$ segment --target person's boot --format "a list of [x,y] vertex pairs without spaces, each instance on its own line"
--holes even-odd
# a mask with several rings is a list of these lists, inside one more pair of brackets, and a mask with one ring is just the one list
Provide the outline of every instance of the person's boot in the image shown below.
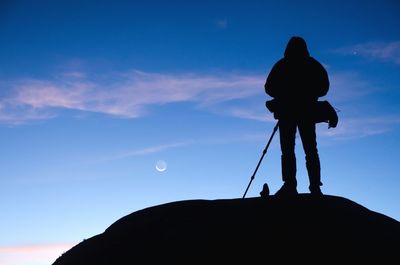
[[285,182],[282,186],[275,194],[275,196],[280,197],[292,197],[298,195],[297,187],[297,183],[289,182]]
[[274,194],[277,196],[282,196],[286,197],[290,196],[294,196],[298,194],[297,190],[296,171],[296,158],[294,154],[292,155],[282,155],[281,157],[282,173],[282,179],[284,183],[282,187]]
[[316,196],[322,196],[323,194],[320,188],[320,186],[314,185],[310,185],[309,188],[311,195]]
[[306,167],[308,172],[309,180],[309,184],[310,182],[309,188],[311,195],[318,196],[323,196],[320,186],[322,186],[320,170],[320,163],[319,158],[317,155],[313,157],[306,157]]

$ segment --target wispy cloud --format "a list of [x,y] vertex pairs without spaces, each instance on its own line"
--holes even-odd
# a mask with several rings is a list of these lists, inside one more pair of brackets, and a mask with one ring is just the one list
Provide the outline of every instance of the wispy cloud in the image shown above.
[[385,42],[381,41],[379,42],[369,42],[363,43],[341,48],[336,50],[338,53],[346,55],[360,56],[379,60],[388,62],[392,62],[396,64],[400,64],[400,41]]
[[[259,141],[265,139],[265,132],[248,132],[246,133],[242,132],[238,133],[235,132],[209,138],[193,139],[188,139],[180,141],[170,143],[166,143],[157,145],[152,145],[141,148],[134,148],[130,150],[124,150],[110,155],[106,155],[101,157],[92,158],[87,162],[92,163],[99,163],[106,162],[128,158],[138,156],[142,156],[167,151],[171,149],[182,148],[190,146],[199,145],[210,145],[214,146],[216,145],[237,142]],[[270,132],[268,130],[267,134]]]
[[180,141],[182,142],[169,143],[157,145],[149,146],[141,148],[134,149],[122,151],[121,152],[106,156],[101,157],[91,161],[96,163],[122,159],[137,156],[147,155],[150,154],[157,153],[171,149],[181,147],[187,146],[193,143],[193,141]]
[[394,128],[392,127],[400,124],[400,116],[377,116],[373,117],[347,118],[340,120],[336,128],[327,129],[327,127],[322,127],[321,134],[322,136],[333,137],[336,139],[347,139],[360,138],[369,136],[378,135],[391,131]]
[[[149,106],[160,105],[181,102],[191,102],[196,105],[228,116],[265,122],[274,122],[273,116],[263,107],[263,101],[269,98],[263,93],[264,75],[248,75],[227,73],[211,74],[180,73],[176,74],[149,73],[135,70],[122,73],[111,73],[100,78],[95,78],[88,74],[76,72],[70,72],[49,80],[24,80],[16,81],[9,86],[13,89],[4,98],[0,99],[0,122],[8,124],[17,124],[29,121],[54,118],[59,114],[59,110],[74,110],[107,114],[114,117],[131,118],[141,117],[146,114]],[[356,73],[346,72],[334,72],[330,74],[331,87],[326,98],[335,106],[342,106],[379,90]],[[388,128],[392,125],[379,118],[362,117],[358,119],[340,121],[338,128],[325,132],[326,136],[333,134],[338,137],[345,135],[360,135],[356,130],[361,128],[365,136],[383,131],[374,128]],[[155,146],[142,149],[130,150],[115,155],[115,159],[155,152],[188,144],[187,141],[165,145]],[[373,123],[382,123],[382,127],[377,127]]]
[[[328,139],[341,140],[348,140],[383,134],[393,129],[393,126],[400,125],[400,115],[396,116],[382,116],[339,119],[339,123],[337,127],[328,129],[328,123],[320,123],[318,126],[318,136]],[[172,149],[185,147],[195,145],[213,145],[224,144],[234,142],[244,142],[265,140],[266,134],[269,137],[270,130],[265,132],[252,132],[228,135],[221,137],[207,138],[209,139],[184,140],[177,142],[168,143],[121,151],[110,155],[90,159],[89,163],[93,163],[106,162],[128,158],[136,156],[140,156],[163,152]],[[239,109],[232,109],[232,115],[247,119],[271,122],[277,122],[272,116],[268,117],[255,114]]]
[[239,118],[259,121],[266,122],[273,122],[277,121],[272,117],[274,116],[265,109],[263,110],[247,108],[239,107],[231,107],[233,108],[229,108],[225,111],[227,115]]
[[17,125],[26,123],[27,121],[42,120],[50,119],[55,117],[54,113],[50,113],[44,110],[42,111],[38,111],[30,108],[12,107],[6,106],[8,107],[1,107],[0,105],[0,123],[12,125]]
[[57,109],[67,109],[102,113],[120,117],[133,118],[143,116],[146,112],[146,108],[151,105],[159,105],[178,102],[193,102],[199,105],[217,104],[222,102],[250,97],[259,93],[264,81],[264,76],[232,74],[207,75],[203,74],[171,74],[149,73],[135,70],[125,73],[114,74],[100,80],[90,79],[84,73],[80,74],[75,72],[71,74],[63,75],[59,78],[52,80],[26,80],[15,82],[12,86],[13,93],[0,101],[0,122],[7,123],[20,123],[31,120],[53,117],[57,115]]
[[45,264],[51,264],[64,252],[65,252],[75,245],[73,244],[43,244],[39,245],[28,245],[20,246],[0,247],[0,264],[15,265]]
[[362,97],[376,92],[379,88],[374,87],[369,81],[361,77],[358,73],[354,72],[334,72],[330,74],[330,88],[326,97],[328,100],[332,100],[334,102],[344,102],[353,101],[358,99]]

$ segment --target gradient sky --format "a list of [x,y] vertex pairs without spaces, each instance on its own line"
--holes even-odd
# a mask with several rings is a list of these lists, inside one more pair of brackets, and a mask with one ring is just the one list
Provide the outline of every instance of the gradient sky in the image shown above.
[[[400,106],[400,4],[396,1],[317,1],[196,1],[16,1],[1,0],[0,9],[0,265],[35,265],[50,264],[73,245],[102,232],[119,218],[140,209],[177,200],[238,198],[242,196],[276,122],[263,105],[268,98],[263,89],[266,76],[274,63],[282,57],[285,45],[292,35],[305,37],[311,54],[327,68],[331,84],[326,98],[340,111],[338,127],[328,130],[326,122],[318,124],[317,131],[324,193],[348,198],[372,210],[400,220]],[[273,194],[281,185],[279,140],[275,137],[246,196],[257,197],[265,181]],[[297,137],[298,192],[308,192],[308,181],[301,142]],[[161,173],[154,166],[160,160],[167,162],[167,169]]]

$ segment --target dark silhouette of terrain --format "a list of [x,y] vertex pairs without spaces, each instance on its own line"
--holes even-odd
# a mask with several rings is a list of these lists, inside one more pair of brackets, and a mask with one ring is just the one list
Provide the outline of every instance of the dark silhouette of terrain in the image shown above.
[[59,257],[52,265],[147,264],[161,263],[172,264],[177,262],[210,264],[246,261],[267,263],[273,260],[302,262],[325,261],[345,262],[350,259],[359,261],[364,260],[398,260],[400,241],[400,222],[387,216],[370,210],[350,200],[341,197],[326,195],[316,197],[309,194],[300,194],[293,198],[280,198],[276,196],[240,199],[198,200],[177,201],[151,207],[134,212],[118,220],[102,233],[80,243]]

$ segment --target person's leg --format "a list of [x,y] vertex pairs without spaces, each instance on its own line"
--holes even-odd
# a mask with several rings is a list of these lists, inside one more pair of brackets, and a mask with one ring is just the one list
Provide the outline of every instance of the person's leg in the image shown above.
[[306,122],[301,122],[298,126],[305,154],[306,166],[309,178],[309,184],[310,184],[309,188],[312,194],[318,194],[316,195],[322,194],[319,186],[322,186],[321,179],[321,174],[320,161],[317,147],[316,134],[316,127],[314,122],[310,122],[304,121]]
[[297,188],[296,173],[296,167],[295,146],[296,124],[294,121],[286,120],[279,120],[279,128],[281,151],[282,154],[281,157],[282,179],[284,183],[282,187],[277,193],[277,195],[284,193],[297,193],[296,186]]

